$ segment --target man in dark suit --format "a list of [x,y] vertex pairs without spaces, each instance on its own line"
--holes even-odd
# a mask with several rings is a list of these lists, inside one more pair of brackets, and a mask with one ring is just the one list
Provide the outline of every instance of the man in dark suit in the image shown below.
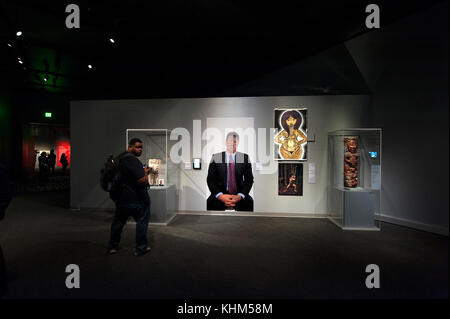
[[252,187],[254,180],[250,161],[247,154],[236,152],[239,141],[239,135],[235,132],[229,132],[226,138],[226,151],[214,154],[210,163],[208,171],[207,182],[211,194],[207,200],[207,210],[227,210],[248,211],[253,211],[253,200],[249,193]]

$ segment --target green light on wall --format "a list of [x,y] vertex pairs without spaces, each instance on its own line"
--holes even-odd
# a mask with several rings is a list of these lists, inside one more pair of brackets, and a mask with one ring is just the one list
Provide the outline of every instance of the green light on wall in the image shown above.
[[48,118],[52,118],[52,113],[50,112],[45,112],[45,117]]

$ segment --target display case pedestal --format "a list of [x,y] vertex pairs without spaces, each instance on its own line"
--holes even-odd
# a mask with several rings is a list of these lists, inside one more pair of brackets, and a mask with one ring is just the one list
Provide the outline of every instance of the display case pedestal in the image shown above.
[[175,216],[176,215],[178,199],[175,185],[168,185],[166,186],[150,186],[148,191],[150,196],[151,201],[150,216],[150,224],[155,224],[168,225]]
[[343,188],[333,188],[329,190],[330,194],[331,207],[333,207],[333,211],[331,211],[331,220],[340,227],[345,230],[381,230],[375,226],[376,198],[377,197],[374,192],[360,188],[353,188],[349,189]]

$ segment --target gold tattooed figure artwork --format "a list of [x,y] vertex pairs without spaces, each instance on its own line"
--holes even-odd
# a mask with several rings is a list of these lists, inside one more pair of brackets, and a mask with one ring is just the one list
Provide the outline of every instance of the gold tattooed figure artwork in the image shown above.
[[307,142],[306,129],[306,109],[295,109],[283,110],[275,109],[275,128],[279,129],[274,139],[275,147],[275,153],[276,159],[287,160],[307,160],[306,147]]

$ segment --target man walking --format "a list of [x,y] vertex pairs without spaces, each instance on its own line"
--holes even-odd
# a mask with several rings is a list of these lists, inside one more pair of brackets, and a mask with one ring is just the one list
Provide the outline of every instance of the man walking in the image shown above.
[[148,194],[148,180],[149,168],[144,166],[137,157],[141,156],[143,148],[143,143],[140,139],[134,138],[129,141],[129,145],[127,150],[119,156],[120,159],[118,164],[119,172],[119,177],[114,187],[117,187],[116,194],[113,199],[116,205],[116,210],[114,219],[111,228],[111,235],[108,247],[108,251],[111,255],[117,253],[119,242],[120,244],[122,230],[127,221],[130,216],[134,218],[136,222],[136,248],[135,255],[140,256],[150,251],[147,239],[147,232],[150,215],[150,198]]

